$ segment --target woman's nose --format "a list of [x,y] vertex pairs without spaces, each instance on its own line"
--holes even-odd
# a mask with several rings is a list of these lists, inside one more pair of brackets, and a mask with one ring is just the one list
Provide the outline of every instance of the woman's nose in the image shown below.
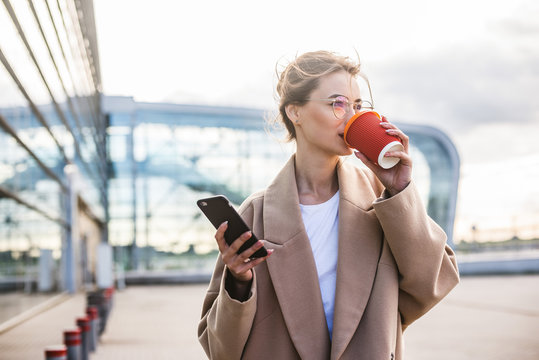
[[348,121],[356,112],[356,110],[354,108],[354,104],[348,104],[348,106],[346,108],[346,112],[345,117],[347,120]]

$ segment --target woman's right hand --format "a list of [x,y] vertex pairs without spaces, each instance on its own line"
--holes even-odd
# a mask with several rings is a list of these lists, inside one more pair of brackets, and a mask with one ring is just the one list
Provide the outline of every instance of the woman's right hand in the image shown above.
[[251,230],[243,234],[230,245],[227,244],[224,237],[224,234],[228,226],[228,222],[224,222],[217,229],[215,236],[222,259],[230,273],[234,278],[236,280],[243,283],[247,283],[251,281],[253,277],[253,273],[251,269],[267,259],[273,252],[272,248],[268,250],[268,255],[262,258],[250,259],[251,256],[258,250],[263,247],[263,243],[259,240],[249,248],[239,254],[237,254],[238,249],[252,236]]

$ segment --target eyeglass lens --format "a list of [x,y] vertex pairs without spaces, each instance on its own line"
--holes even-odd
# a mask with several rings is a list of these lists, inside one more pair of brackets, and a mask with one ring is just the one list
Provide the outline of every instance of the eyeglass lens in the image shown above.
[[348,100],[344,98],[339,97],[334,100],[333,104],[333,108],[334,114],[338,119],[342,119],[347,113],[350,109],[353,112],[359,111],[361,108],[361,103],[356,103],[350,104]]

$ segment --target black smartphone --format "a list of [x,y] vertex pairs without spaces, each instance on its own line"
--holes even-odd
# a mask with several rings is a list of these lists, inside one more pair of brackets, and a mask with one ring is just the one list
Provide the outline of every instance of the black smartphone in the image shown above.
[[[197,201],[197,205],[214,226],[217,229],[223,222],[228,221],[228,227],[224,235],[226,242],[230,245],[242,234],[250,230],[241,217],[230,203],[228,199],[222,195],[218,195],[212,197],[201,199]],[[240,248],[237,252],[239,254],[254,245],[258,240],[254,233],[253,233],[250,239],[247,240]],[[262,247],[255,252],[250,258],[258,258],[267,256],[268,254],[266,249]]]

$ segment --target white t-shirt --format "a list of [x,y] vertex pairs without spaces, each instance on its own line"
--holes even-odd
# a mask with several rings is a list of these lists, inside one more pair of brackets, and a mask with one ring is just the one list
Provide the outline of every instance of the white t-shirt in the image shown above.
[[338,250],[338,222],[339,190],[330,200],[323,203],[314,205],[300,205],[302,215],[304,224],[311,246],[316,264],[324,309],[330,335],[332,334],[336,281],[336,277]]

